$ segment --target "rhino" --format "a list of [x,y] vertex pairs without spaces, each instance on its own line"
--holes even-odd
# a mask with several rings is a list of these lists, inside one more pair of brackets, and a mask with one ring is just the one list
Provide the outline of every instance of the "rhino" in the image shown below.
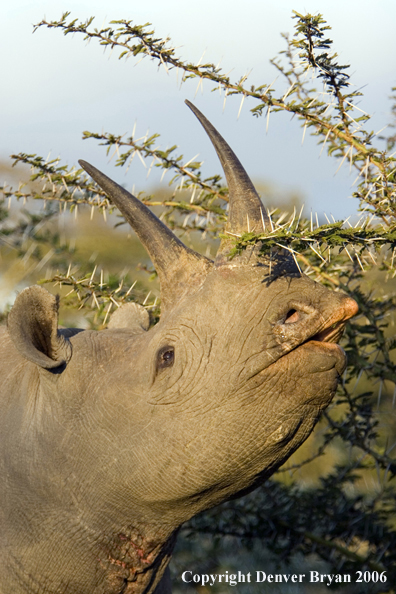
[[270,232],[270,218],[244,168],[223,138],[196,107],[187,102],[207,133],[218,154],[229,188],[229,212],[225,231],[214,262],[187,247],[145,205],[90,164],[80,161],[82,166],[103,189],[125,217],[149,253],[160,279],[162,312],[160,321],[150,329],[147,310],[131,302],[118,309],[105,331],[58,328],[58,299],[38,285],[25,289],[17,297],[0,338],[2,390],[0,401],[0,594],[161,594],[170,593],[169,563],[179,527],[197,513],[253,490],[270,476],[308,437],[324,408],[329,405],[346,364],[345,354],[337,343],[348,319],[358,311],[355,301],[343,293],[330,291],[301,273],[290,253],[283,249],[268,255],[259,242],[232,256],[235,237],[249,230],[258,234]]

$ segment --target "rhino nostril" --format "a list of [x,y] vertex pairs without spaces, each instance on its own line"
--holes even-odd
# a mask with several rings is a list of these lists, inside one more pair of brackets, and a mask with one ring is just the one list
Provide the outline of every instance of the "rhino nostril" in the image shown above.
[[287,314],[284,322],[285,324],[297,322],[299,319],[299,312],[294,309],[290,309]]

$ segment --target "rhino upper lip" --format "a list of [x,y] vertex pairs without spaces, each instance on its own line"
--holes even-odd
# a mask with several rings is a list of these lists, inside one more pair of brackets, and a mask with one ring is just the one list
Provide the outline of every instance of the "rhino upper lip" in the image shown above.
[[346,321],[342,320],[337,322],[333,323],[324,329],[309,338],[309,340],[319,341],[322,342],[337,343],[341,337],[345,327]]
[[343,333],[347,321],[358,312],[358,307],[354,299],[346,298],[338,311],[336,311],[326,323],[324,328],[309,338],[309,340],[330,343],[337,343],[340,339]]

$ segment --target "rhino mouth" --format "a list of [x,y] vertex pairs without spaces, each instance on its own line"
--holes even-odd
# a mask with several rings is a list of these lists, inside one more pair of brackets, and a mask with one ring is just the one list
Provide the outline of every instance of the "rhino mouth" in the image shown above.
[[[331,359],[332,365],[337,372],[337,373],[340,378],[346,367],[347,361],[345,352],[338,342],[342,336],[346,323],[345,321],[340,321],[335,323],[334,323],[312,336],[300,346],[305,347],[311,346],[315,348],[318,356],[325,356],[329,358],[329,365]],[[311,352],[311,356],[315,356],[315,354]]]
[[346,297],[340,308],[336,310],[329,320],[325,323],[324,327],[312,336],[308,340],[329,343],[338,343],[344,331],[347,321],[351,318],[358,312],[358,308],[357,304],[353,299]]
[[347,321],[357,313],[358,309],[357,303],[353,299],[346,297],[341,304],[319,330],[300,345],[312,361],[317,357],[323,361],[323,357],[328,358],[329,365],[331,364],[340,378],[346,367],[347,361],[345,353],[341,346],[337,345],[344,331]]
[[309,338],[309,341],[314,341],[332,343],[337,343],[341,338],[344,331],[346,325],[346,321],[342,320],[332,324]]
[[[282,356],[304,359],[307,367],[314,369],[317,365],[317,370],[326,371],[334,368],[340,377],[347,364],[345,352],[338,343],[341,338],[348,320],[357,313],[358,307],[355,301],[346,296],[339,304],[322,322],[318,327],[317,321],[311,335],[308,331],[305,339],[298,343]],[[293,304],[293,308],[288,313],[283,323],[282,331],[290,331],[289,338],[297,338],[299,324],[306,324],[306,331],[308,330],[309,320],[304,320],[304,315],[310,316],[309,309],[305,310],[297,304]],[[318,315],[313,310],[310,315]]]

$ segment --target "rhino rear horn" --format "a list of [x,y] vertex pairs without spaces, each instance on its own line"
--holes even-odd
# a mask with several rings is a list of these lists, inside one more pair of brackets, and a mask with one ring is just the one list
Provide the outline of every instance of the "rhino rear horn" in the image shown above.
[[[251,231],[259,234],[271,230],[269,217],[248,175],[237,157],[225,140],[201,112],[187,99],[185,102],[199,120],[209,137],[219,157],[227,182],[229,190],[229,214],[225,231],[233,235],[237,235]],[[229,247],[228,240],[223,240],[217,255],[223,254]]]
[[185,246],[167,226],[159,219],[138,199],[87,162],[80,160],[80,164],[84,169],[106,193],[117,207],[134,230],[150,256],[159,277],[161,288],[162,311],[165,312],[173,307],[181,298],[197,289],[203,282],[212,264],[210,260]]

